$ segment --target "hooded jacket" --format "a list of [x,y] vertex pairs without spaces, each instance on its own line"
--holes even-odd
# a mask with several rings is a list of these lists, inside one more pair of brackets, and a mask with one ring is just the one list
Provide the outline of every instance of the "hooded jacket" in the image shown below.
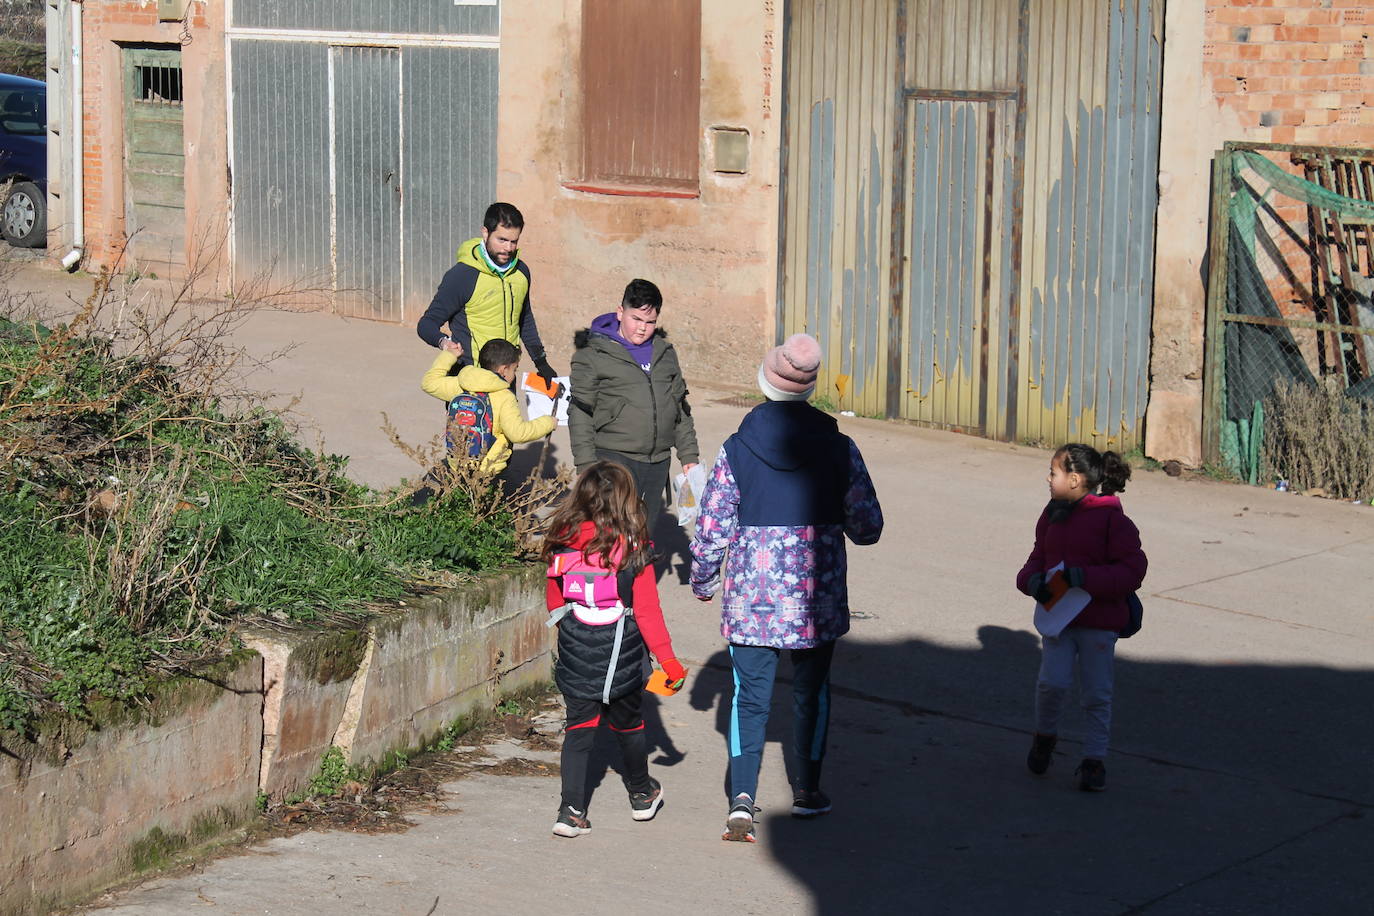
[[635,460],[652,463],[670,458],[674,447],[681,464],[697,463],[700,457],[688,400],[688,391],[675,351],[662,329],[655,330],[647,373],[618,335],[608,334],[604,314],[574,337],[575,352],[572,361],[569,427],[574,463],[579,469],[595,461],[597,448],[617,452]]
[[431,346],[439,346],[443,324],[449,324],[449,337],[464,347],[463,364],[475,363],[482,347],[488,340],[500,338],[522,347],[534,362],[545,358],[545,351],[534,318],[529,298],[531,279],[528,266],[516,256],[510,268],[502,274],[494,270],[483,256],[481,237],[465,241],[458,249],[456,264],[445,273],[430,305],[417,324],[417,334]]
[[447,403],[464,392],[488,394],[492,408],[495,441],[481,460],[479,468],[483,473],[497,475],[506,467],[511,453],[510,444],[536,440],[551,433],[557,422],[552,415],[526,421],[522,416],[514,394],[510,390],[507,382],[494,372],[475,366],[465,366],[455,378],[449,374],[457,359],[451,352],[440,351],[430,368],[422,377],[421,386],[423,390]]
[[1140,588],[1147,569],[1147,559],[1142,549],[1138,529],[1124,513],[1119,497],[1090,494],[1083,497],[1059,521],[1051,521],[1051,506],[1047,506],[1037,522],[1034,547],[1016,578],[1016,587],[1023,593],[1034,596],[1029,582],[1036,573],[1042,573],[1062,562],[1065,568],[1082,568],[1084,576],[1082,587],[1092,598],[1068,626],[1120,631],[1129,620],[1127,597]]
[[858,447],[838,430],[836,419],[802,401],[769,401],[754,408],[723,446],[703,492],[692,552],[691,587],[699,598],[722,591],[722,634],[733,644],[804,650],[836,639],[849,630],[846,537],[862,546],[878,541],[884,522],[876,493]]

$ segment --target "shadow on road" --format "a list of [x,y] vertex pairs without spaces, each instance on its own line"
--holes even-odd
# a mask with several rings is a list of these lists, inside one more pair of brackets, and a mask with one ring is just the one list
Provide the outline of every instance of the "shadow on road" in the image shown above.
[[[1125,640],[1118,651],[1115,714],[1107,793],[1082,793],[1073,786],[1080,715],[1075,706],[1067,715],[1059,750],[1048,776],[1036,779],[1025,768],[1032,690],[1039,659],[1038,640],[1029,633],[984,625],[975,651],[914,640],[889,645],[842,639],[833,670],[833,712],[824,786],[836,805],[831,815],[808,821],[790,818],[786,786],[761,785],[759,845],[811,890],[818,914],[871,910],[920,912],[1135,912],[1149,904],[1149,912],[1349,912],[1374,891],[1364,851],[1374,847],[1374,727],[1374,672],[1225,663],[1207,665],[1135,660]],[[711,658],[692,686],[693,708],[715,708],[724,773],[731,683],[728,656],[722,651]],[[765,759],[790,746],[790,665],[780,665]]]

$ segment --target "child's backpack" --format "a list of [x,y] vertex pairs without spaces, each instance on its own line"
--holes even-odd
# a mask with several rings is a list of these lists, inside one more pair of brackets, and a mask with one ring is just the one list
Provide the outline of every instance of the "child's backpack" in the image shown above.
[[1133,592],[1127,597],[1128,611],[1128,624],[1118,632],[1118,638],[1129,638],[1139,632],[1143,623],[1143,605],[1139,598],[1137,593]]
[[484,392],[464,392],[453,399],[448,406],[448,422],[445,439],[448,452],[452,455],[464,449],[468,458],[479,458],[486,454],[495,442],[493,411],[489,395]]
[[[631,613],[633,576],[626,570],[615,571],[602,565],[600,555],[585,556],[579,548],[553,554],[547,573],[547,577],[560,579],[563,598],[566,603],[564,613],[570,613],[583,623],[591,625],[606,625],[618,622],[626,613]],[[624,552],[617,547],[612,554],[612,562],[618,561]],[[555,612],[554,623],[564,614]]]

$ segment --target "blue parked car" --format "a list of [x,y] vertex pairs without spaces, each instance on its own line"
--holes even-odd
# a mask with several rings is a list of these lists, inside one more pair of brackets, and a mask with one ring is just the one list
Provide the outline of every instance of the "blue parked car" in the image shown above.
[[46,84],[40,81],[20,76],[0,74],[0,187],[8,186],[0,212],[0,233],[10,244],[20,247],[36,247],[45,244],[47,165],[46,138]]

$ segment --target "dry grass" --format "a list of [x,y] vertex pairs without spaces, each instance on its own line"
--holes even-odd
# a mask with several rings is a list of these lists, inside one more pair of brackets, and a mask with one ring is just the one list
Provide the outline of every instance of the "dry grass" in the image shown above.
[[1330,496],[1347,499],[1374,499],[1374,405],[1345,395],[1341,387],[1329,381],[1317,386],[1286,382],[1278,383],[1274,397],[1265,401],[1265,419],[1261,459],[1265,476],[1286,478],[1295,490],[1321,488]]
[[551,437],[544,437],[534,472],[522,481],[510,482],[482,472],[479,467],[480,458],[466,458],[468,430],[455,426],[450,427],[449,433],[455,439],[455,454],[464,456],[450,460],[441,434],[419,447],[403,440],[388,417],[383,413],[383,430],[395,445],[424,472],[423,483],[440,495],[460,494],[476,523],[484,523],[502,515],[507,516],[513,526],[517,544],[526,552],[536,552],[543,525],[543,510],[566,492],[572,477],[572,469],[560,464],[552,477],[542,477],[542,469],[546,466],[551,446]]

